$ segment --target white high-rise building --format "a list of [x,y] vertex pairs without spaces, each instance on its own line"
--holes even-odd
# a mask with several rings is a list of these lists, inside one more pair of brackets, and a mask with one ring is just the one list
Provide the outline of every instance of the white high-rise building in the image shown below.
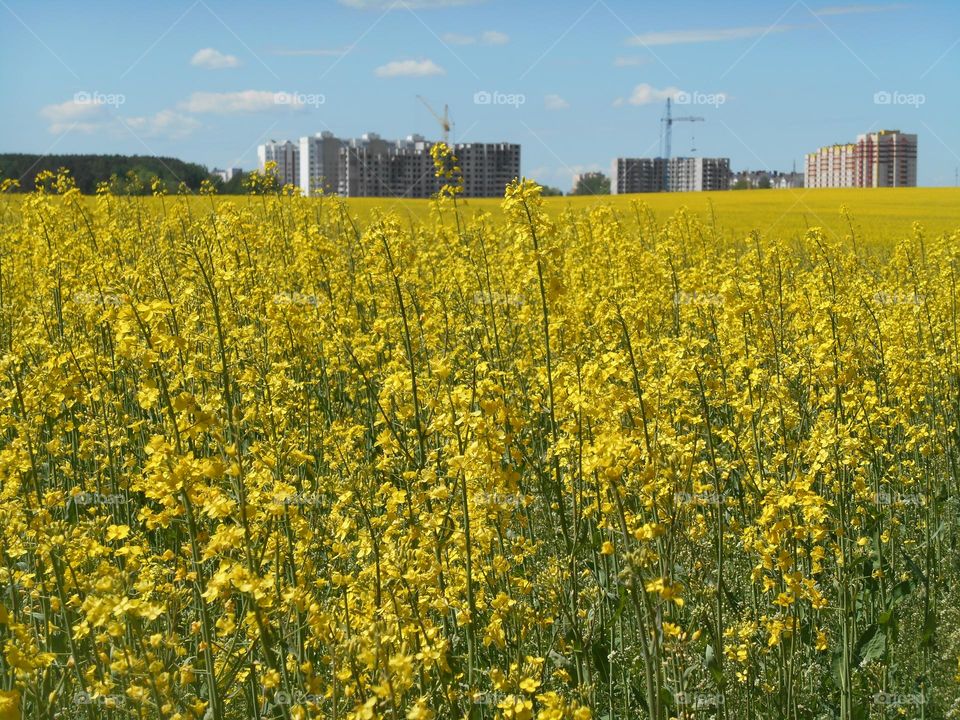
[[258,147],[258,157],[259,169],[261,173],[265,171],[266,162],[276,162],[275,174],[281,185],[298,185],[300,164],[299,157],[299,146],[291,141],[279,142],[272,140]]
[[324,131],[313,136],[301,137],[299,141],[299,156],[298,183],[304,195],[315,195],[321,193],[337,193],[339,189],[340,177],[339,178],[340,154],[345,142],[334,136],[332,132]]
[[807,154],[805,159],[806,163],[805,187],[812,188],[834,187],[839,188],[856,186],[856,145],[847,143],[821,147],[814,153]]

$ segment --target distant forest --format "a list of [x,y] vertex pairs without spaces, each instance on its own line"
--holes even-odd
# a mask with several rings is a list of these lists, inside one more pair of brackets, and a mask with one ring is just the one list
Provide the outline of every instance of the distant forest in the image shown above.
[[112,192],[119,194],[150,194],[151,182],[155,177],[164,182],[169,192],[176,192],[181,181],[194,191],[199,190],[202,180],[211,180],[221,194],[238,194],[246,192],[242,182],[245,174],[239,174],[224,184],[220,178],[212,175],[204,166],[169,157],[77,154],[67,155],[0,154],[0,179],[15,179],[20,181],[19,192],[32,192],[35,188],[34,179],[41,172],[47,170],[55,173],[59,168],[66,168],[74,179],[80,191],[86,194],[93,194],[101,182],[110,183]]

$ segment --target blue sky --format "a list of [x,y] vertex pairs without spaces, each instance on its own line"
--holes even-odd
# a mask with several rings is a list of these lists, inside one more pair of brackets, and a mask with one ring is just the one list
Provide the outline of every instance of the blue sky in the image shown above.
[[613,157],[659,155],[661,117],[667,95],[681,99],[674,114],[702,116],[705,122],[675,124],[673,155],[729,156],[733,169],[788,169],[820,145],[854,140],[859,132],[895,128],[918,134],[920,185],[953,185],[960,158],[960,4],[954,0],[844,4],[843,0],[647,2],[626,0],[317,0],[308,3],[205,0],[138,1],[0,0],[0,152],[159,154],[213,166],[255,167],[257,145],[267,139],[293,139],[326,129],[346,138],[372,130],[389,139],[415,133],[438,137],[437,123],[415,96],[423,95],[439,110],[449,103],[456,141],[506,141],[522,143],[523,174],[568,190],[573,172],[608,168]]

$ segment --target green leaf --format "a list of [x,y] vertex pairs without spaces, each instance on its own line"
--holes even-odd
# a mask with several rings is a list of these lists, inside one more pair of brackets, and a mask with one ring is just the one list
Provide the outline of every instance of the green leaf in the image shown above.
[[708,644],[705,650],[705,662],[706,666],[718,687],[723,687],[724,678],[720,662],[712,646]]
[[915,591],[915,583],[911,580],[905,580],[894,585],[890,594],[889,607],[893,608]]
[[855,651],[855,656],[860,663],[880,661],[886,655],[886,633],[878,624],[871,625],[863,632],[858,640]]
[[937,633],[937,621],[934,613],[928,611],[925,617],[921,639],[921,647],[929,648],[933,646],[933,641]]

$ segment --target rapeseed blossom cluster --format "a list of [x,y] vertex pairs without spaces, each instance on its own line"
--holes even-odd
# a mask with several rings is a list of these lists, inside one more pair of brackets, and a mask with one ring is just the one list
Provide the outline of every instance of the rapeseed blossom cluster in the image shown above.
[[920,227],[895,245],[882,246],[812,228],[802,237],[726,236],[684,212],[658,220],[638,204],[631,215],[604,205],[550,216],[536,182],[519,180],[507,187],[501,213],[470,214],[460,195],[463,175],[449,149],[437,144],[433,155],[445,186],[431,219],[408,224],[386,210],[361,221],[343,200],[296,197],[264,176],[251,179],[257,196],[241,201],[205,196],[81,197],[66,174],[44,176],[34,194],[0,201],[0,720],[24,717],[197,719],[270,718],[587,720],[591,718],[764,718],[921,716],[919,705],[878,705],[876,698],[921,698],[923,717],[956,717],[960,652],[957,575],[960,379],[957,284],[960,232],[928,238]]

